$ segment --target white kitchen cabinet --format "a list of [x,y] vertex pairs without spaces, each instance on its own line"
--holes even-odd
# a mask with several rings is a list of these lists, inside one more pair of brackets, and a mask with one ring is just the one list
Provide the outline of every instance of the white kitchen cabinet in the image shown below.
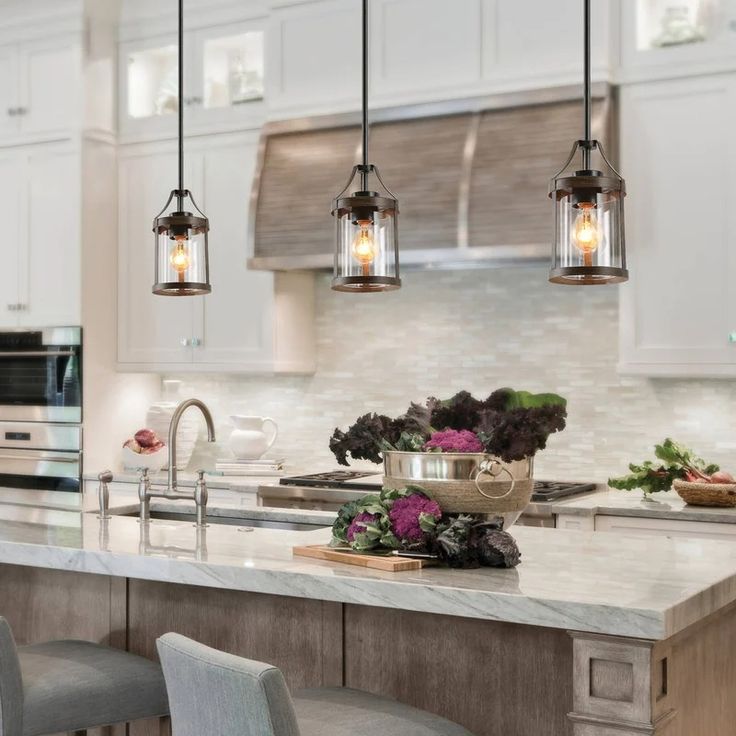
[[54,138],[65,137],[81,118],[81,49],[79,44],[67,38],[54,38],[24,44],[19,47],[20,111],[20,125],[22,134],[36,138]]
[[358,0],[313,0],[309,2],[274,6],[269,15],[266,42],[266,61],[265,70],[269,117],[288,118],[314,114],[358,109],[361,95],[361,42],[360,19],[361,5]]
[[[168,146],[163,150],[149,150],[121,151],[119,163],[119,263],[118,357],[120,364],[185,364],[191,362],[194,310],[201,309],[200,297],[184,298],[167,298],[153,295],[151,290],[154,278],[154,237],[152,231],[153,220],[164,205],[177,182],[177,156],[174,147]],[[188,186],[197,194],[194,182],[188,182]]]
[[[199,134],[260,127],[264,118],[264,52],[265,18],[247,18],[237,22],[186,31],[184,39],[184,102],[187,134]],[[176,134],[176,115],[178,108],[177,38],[174,34],[127,40],[119,45],[119,121],[121,137],[125,142],[172,137]]]
[[[632,0],[620,3],[621,49],[620,81],[624,83],[693,76],[736,69],[736,5],[728,0],[688,0],[684,2],[672,3],[661,0]],[[696,30],[699,37],[691,42],[667,43],[666,39],[672,40],[672,34],[666,29],[673,26],[685,26]]]
[[583,516],[568,514],[557,514],[555,517],[555,528],[560,529],[582,531],[595,531],[595,520],[593,516]]
[[[38,145],[33,147],[6,150],[0,153],[0,210],[2,214],[4,235],[0,250],[4,264],[0,281],[3,297],[0,307],[0,326],[51,326],[76,325],[80,323],[80,277],[79,158],[70,145]],[[59,196],[61,181],[63,185],[63,196]]]
[[0,51],[0,139],[12,138],[18,135],[20,120],[16,113],[19,102],[18,56],[16,46],[1,46]]
[[[464,0],[448,3],[443,0],[379,0],[370,4],[372,39],[371,69],[372,91],[378,99],[408,92],[413,96],[428,94],[455,97],[459,88],[480,84],[482,71],[483,0]],[[359,27],[353,27],[352,37],[356,45],[360,45]],[[359,92],[359,75],[353,82],[354,91]]]
[[[27,174],[26,236],[24,240],[25,250],[21,258],[19,301],[25,306],[19,313],[19,324],[23,326],[76,325],[80,323],[81,265],[80,198],[80,156],[76,150],[35,145],[26,158]],[[58,196],[62,186],[64,197]]]
[[[370,7],[370,94],[373,107],[405,105],[580,83],[583,23],[580,0],[560,0],[554,3],[542,3],[537,0],[371,0]],[[267,38],[266,79],[269,117],[285,118],[359,110],[361,82],[360,0],[311,0],[299,2],[275,2],[270,12]],[[609,0],[597,0],[593,22],[593,77],[596,82],[610,80],[614,42],[611,38],[613,7]]]
[[620,288],[620,371],[655,376],[736,376],[736,344],[728,341],[736,336],[736,250],[733,246],[733,235],[736,230],[736,188],[732,174],[736,157],[731,127],[736,113],[736,75],[714,75],[705,77],[630,85],[621,90],[621,169],[627,184],[627,251],[631,281]]
[[69,137],[81,118],[81,47],[75,37],[65,35],[0,47],[0,144],[48,140],[58,140]]
[[623,535],[650,536],[702,539],[715,539],[736,540],[736,524],[707,522],[619,516],[599,515],[595,517],[595,531],[601,531],[612,532]]
[[3,224],[3,236],[0,240],[0,257],[4,266],[0,271],[0,293],[2,297],[0,304],[0,327],[15,327],[18,322],[20,249],[22,220],[21,209],[23,187],[18,185],[23,181],[23,160],[16,152],[0,151],[0,214]]
[[247,271],[248,205],[258,143],[257,133],[215,136],[186,144],[188,171],[185,183],[210,221],[209,250],[212,293],[203,297],[179,298],[155,296],[150,292],[153,279],[153,237],[150,225],[176,183],[176,156],[174,143],[129,147],[120,154],[120,254],[118,356],[120,369],[141,371],[310,372],[314,370],[313,278],[310,274],[279,274]]

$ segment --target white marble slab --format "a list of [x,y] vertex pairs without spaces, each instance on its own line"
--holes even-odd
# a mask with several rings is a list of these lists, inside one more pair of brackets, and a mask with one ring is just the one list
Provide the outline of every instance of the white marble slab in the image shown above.
[[736,523],[736,508],[699,507],[687,505],[675,491],[655,493],[650,499],[645,499],[641,491],[602,490],[597,492],[554,502],[549,506],[552,513],[582,516],[607,515],[709,522]]
[[439,568],[396,574],[292,557],[294,544],[327,542],[329,529],[305,532],[259,529],[240,531],[238,527],[213,524],[200,534],[189,522],[154,520],[146,530],[134,518],[117,516],[103,523],[91,512],[3,504],[0,492],[0,563],[16,564],[335,601],[651,639],[665,638],[736,600],[736,545],[730,542],[679,539],[628,537],[606,534],[519,527],[513,529],[524,557],[518,569],[458,571]]

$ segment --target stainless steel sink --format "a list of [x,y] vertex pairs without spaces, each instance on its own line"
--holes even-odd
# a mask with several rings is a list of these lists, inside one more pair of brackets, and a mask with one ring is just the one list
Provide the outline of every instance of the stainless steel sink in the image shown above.
[[[288,521],[282,521],[258,518],[225,516],[208,513],[207,518],[207,524],[218,524],[242,527],[250,527],[276,529],[295,531],[311,531],[327,527],[327,525]],[[182,512],[160,511],[152,509],[150,515],[152,520],[168,520],[195,523],[196,519],[195,513]],[[139,518],[139,511],[119,515],[134,518]]]

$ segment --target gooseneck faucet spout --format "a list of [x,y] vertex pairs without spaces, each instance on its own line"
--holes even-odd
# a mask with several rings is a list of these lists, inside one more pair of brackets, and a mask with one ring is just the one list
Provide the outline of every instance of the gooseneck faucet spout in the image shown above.
[[147,524],[150,520],[150,498],[161,497],[171,499],[193,498],[196,508],[196,525],[198,529],[206,528],[206,513],[208,494],[204,470],[197,471],[197,478],[193,491],[189,493],[179,492],[176,462],[176,449],[178,428],[181,417],[188,408],[194,406],[200,410],[206,421],[209,442],[215,442],[215,432],[213,418],[207,406],[198,399],[188,399],[179,404],[172,415],[168,438],[168,480],[166,489],[162,491],[154,489],[148,476],[148,470],[144,469],[141,474],[139,485],[139,494],[140,508],[139,519],[142,524]]
[[208,442],[215,442],[215,431],[213,419],[210,410],[201,400],[192,398],[179,403],[172,416],[169,430],[168,443],[168,491],[174,494],[177,490],[178,482],[176,463],[176,449],[178,428],[181,417],[188,408],[193,406],[198,408],[204,416],[207,427],[208,437]]

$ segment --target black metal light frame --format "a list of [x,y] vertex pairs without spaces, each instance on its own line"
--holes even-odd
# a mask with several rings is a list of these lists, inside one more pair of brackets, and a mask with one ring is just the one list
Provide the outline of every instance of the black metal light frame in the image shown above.
[[[368,83],[369,68],[368,63],[368,0],[362,0],[362,162],[353,167],[345,188],[334,198],[332,214],[336,219],[336,250],[332,290],[348,292],[373,292],[400,289],[398,227],[399,202],[383,181],[377,167],[369,162]],[[342,218],[349,216],[353,224],[372,220],[377,215],[390,224],[390,245],[393,255],[386,264],[386,273],[369,273],[370,269],[364,267],[361,275],[347,274],[340,252],[340,228]],[[381,194],[370,189],[369,178],[373,174],[385,192]],[[360,189],[347,195],[355,178],[359,177]]]
[[[178,0],[178,188],[172,190],[166,203],[154,220],[152,229],[155,235],[155,275],[152,290],[154,294],[166,296],[190,296],[207,294],[211,292],[209,272],[208,240],[209,221],[197,205],[190,191],[184,188],[183,89],[184,84],[183,27],[183,0]],[[203,278],[195,280],[185,279],[183,273],[175,281],[167,280],[167,274],[161,272],[162,256],[160,252],[162,238],[176,241],[177,237],[186,239],[194,247],[204,251],[201,255],[203,262],[195,269]],[[191,242],[191,236],[204,235],[203,244]],[[176,210],[165,216],[165,214],[173,200],[176,200]],[[190,201],[194,212],[186,211],[184,205],[186,198]]]
[[[626,264],[623,199],[626,193],[625,181],[608,159],[601,143],[592,138],[591,40],[590,0],[584,0],[584,139],[576,141],[566,162],[550,183],[549,197],[555,202],[555,238],[553,248],[553,265],[548,279],[554,283],[578,285],[619,283],[629,279]],[[615,204],[614,214],[615,222],[609,225],[609,237],[616,239],[616,243],[609,243],[609,263],[591,263],[585,263],[581,265],[559,265],[565,259],[561,252],[567,245],[560,241],[561,233],[558,204],[562,199],[568,199],[573,207],[581,209],[580,205],[587,204],[593,210],[599,201],[608,201]],[[591,167],[591,153],[596,150],[607,168],[607,174]],[[582,168],[572,173],[564,174],[579,150],[581,154]]]

